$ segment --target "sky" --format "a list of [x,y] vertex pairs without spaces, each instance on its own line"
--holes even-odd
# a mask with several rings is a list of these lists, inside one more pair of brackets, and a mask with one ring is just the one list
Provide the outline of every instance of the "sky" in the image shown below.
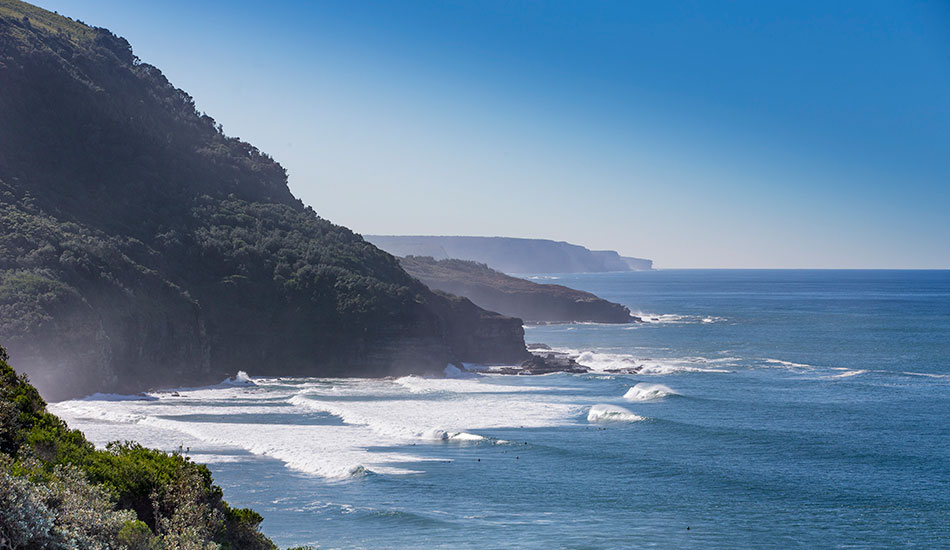
[[198,107],[222,124],[225,132],[258,146],[288,168],[291,191],[325,218],[364,234],[437,234],[548,238],[655,260],[657,268],[950,268],[950,2],[832,2],[426,1],[216,1],[40,0],[36,4],[127,37],[137,55],[194,97]]

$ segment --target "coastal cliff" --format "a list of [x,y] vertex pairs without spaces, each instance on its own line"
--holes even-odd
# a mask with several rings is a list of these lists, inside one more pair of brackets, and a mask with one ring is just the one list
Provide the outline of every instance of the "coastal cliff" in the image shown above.
[[625,323],[638,321],[625,306],[604,300],[590,293],[555,284],[540,284],[503,274],[483,264],[461,260],[436,260],[430,257],[408,256],[399,260],[405,270],[431,288],[465,297],[481,307],[507,315],[521,318],[528,322],[573,322]]
[[382,249],[396,256],[429,256],[437,260],[448,259],[457,259],[473,261],[485,264],[491,268],[506,273],[564,273],[634,271],[653,269],[651,260],[622,256],[614,250],[594,251],[578,245],[553,240],[500,237],[456,236],[415,236],[365,235],[367,240]]
[[196,111],[192,97],[171,85],[158,68],[138,60],[124,38],[15,0],[0,0],[0,342],[49,400],[95,392],[129,392],[149,388],[214,382],[241,369],[256,375],[341,375],[364,376],[440,371],[449,361],[509,362],[527,359],[520,320],[481,310],[468,301],[435,293],[401,270],[397,260],[345,228],[325,220],[290,194],[285,170],[268,155],[235,137],[228,137],[212,118]]

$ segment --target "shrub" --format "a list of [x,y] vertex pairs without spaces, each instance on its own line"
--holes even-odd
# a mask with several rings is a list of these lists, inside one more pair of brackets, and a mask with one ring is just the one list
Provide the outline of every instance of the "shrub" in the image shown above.
[[80,548],[92,550],[122,548],[137,550],[276,550],[276,546],[258,530],[262,517],[251,509],[231,508],[222,498],[222,490],[214,484],[210,470],[177,453],[166,453],[131,442],[114,442],[99,451],[77,430],[71,430],[61,419],[45,411],[45,402],[23,376],[18,375],[6,362],[6,352],[0,346],[0,549],[13,548],[26,550]]
[[134,514],[126,510],[115,510],[107,492],[103,488],[90,484],[78,468],[70,466],[57,466],[50,475],[43,466],[33,458],[17,464],[4,455],[0,461],[0,547],[31,549],[40,548],[53,550],[79,548],[94,550],[104,550],[114,547],[122,527],[133,518]]

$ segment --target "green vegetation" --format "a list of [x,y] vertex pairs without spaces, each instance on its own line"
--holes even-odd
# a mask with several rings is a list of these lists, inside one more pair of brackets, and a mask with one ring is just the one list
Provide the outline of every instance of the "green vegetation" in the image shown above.
[[19,2],[5,2],[0,2],[0,16],[8,18],[18,18],[25,24],[65,36],[75,43],[88,40],[95,36],[95,32],[90,32],[90,28],[81,22],[70,19],[31,5]]
[[5,350],[0,346],[0,548],[37,549],[92,549],[125,548],[133,550],[186,549],[275,549],[275,545],[258,531],[262,517],[251,509],[233,509],[222,498],[222,490],[214,484],[209,470],[179,454],[170,454],[145,448],[135,443],[114,443],[99,451],[77,430],[70,430],[63,421],[46,411],[44,402],[34,387],[8,364]]

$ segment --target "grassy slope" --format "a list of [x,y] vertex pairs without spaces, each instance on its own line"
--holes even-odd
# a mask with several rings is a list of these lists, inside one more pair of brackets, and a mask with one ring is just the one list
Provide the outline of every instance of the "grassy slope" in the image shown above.
[[48,31],[63,34],[76,44],[82,41],[92,40],[96,34],[88,26],[82,23],[18,0],[0,0],[0,16],[19,18],[27,17],[32,25]]

